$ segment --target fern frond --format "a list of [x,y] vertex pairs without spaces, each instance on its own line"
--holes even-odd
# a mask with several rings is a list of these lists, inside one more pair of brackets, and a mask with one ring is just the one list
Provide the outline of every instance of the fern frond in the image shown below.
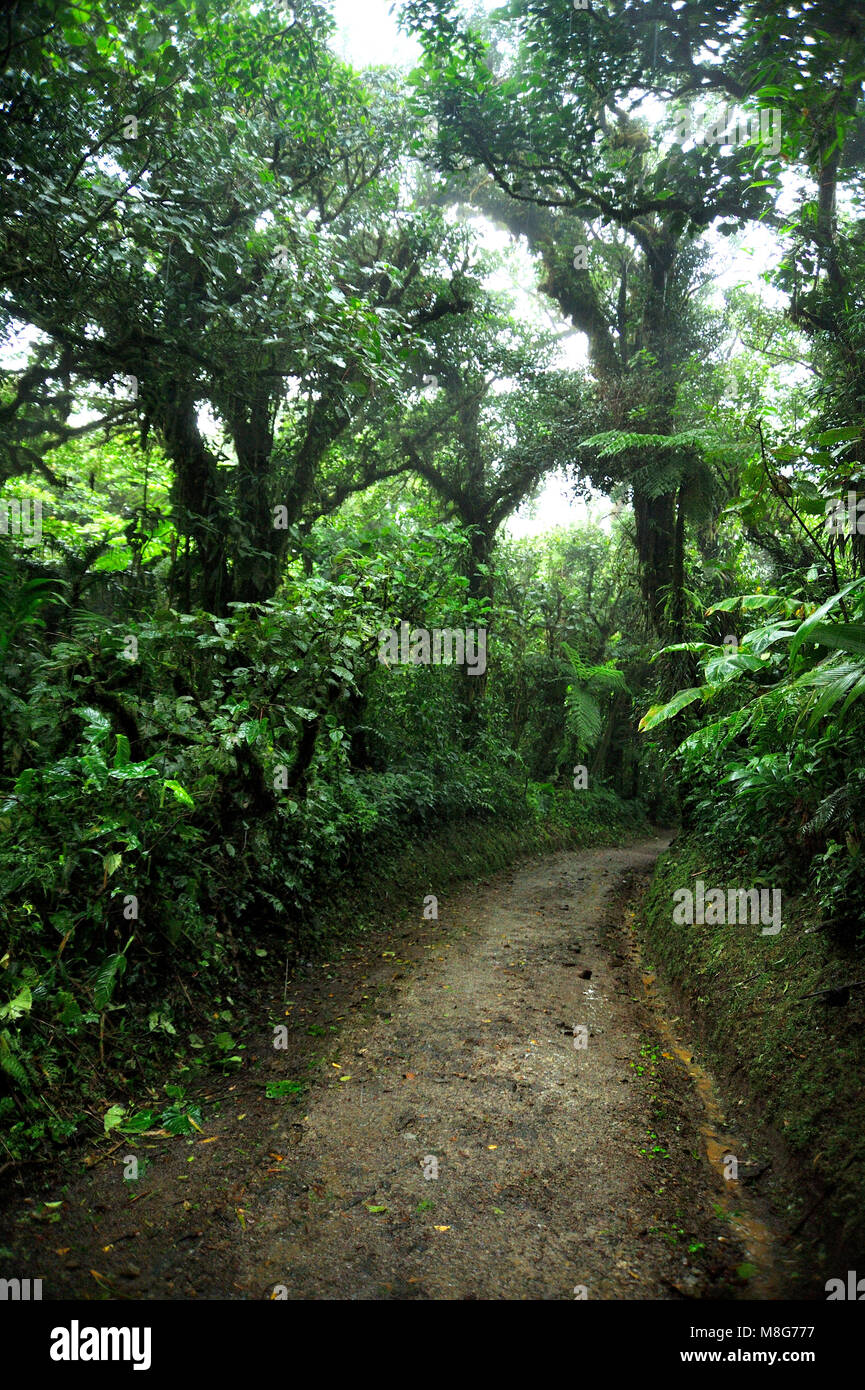
[[705,431],[695,429],[669,435],[630,432],[615,430],[602,432],[581,441],[580,448],[596,448],[601,458],[614,457],[625,452],[643,452],[647,450],[665,450],[670,451],[701,450],[711,446],[712,436]]
[[600,707],[595,697],[586,689],[572,686],[568,688],[565,711],[567,731],[573,736],[580,751],[590,749],[600,735],[602,721]]

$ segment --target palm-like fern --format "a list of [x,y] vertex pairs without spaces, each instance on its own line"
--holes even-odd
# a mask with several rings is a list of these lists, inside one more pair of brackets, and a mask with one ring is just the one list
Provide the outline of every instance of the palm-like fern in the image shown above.
[[578,752],[588,752],[600,737],[603,719],[601,700],[604,695],[615,692],[628,692],[625,678],[612,662],[601,665],[589,665],[583,661],[578,652],[564,642],[561,646],[569,662],[568,679],[565,701],[565,724],[567,733],[572,737]]
[[0,546],[0,659],[6,654],[20,629],[30,623],[42,624],[37,615],[40,608],[56,595],[58,580],[48,577],[21,581],[14,560],[7,548]]
[[661,450],[675,452],[690,450],[707,451],[717,440],[709,431],[694,429],[670,435],[611,430],[599,433],[581,442],[581,447],[596,449],[600,457],[613,457],[628,452],[643,453],[648,450]]
[[821,834],[846,829],[857,817],[857,813],[861,814],[865,787],[865,769],[855,769],[844,784],[836,788],[821,800],[813,816],[803,828],[807,834]]

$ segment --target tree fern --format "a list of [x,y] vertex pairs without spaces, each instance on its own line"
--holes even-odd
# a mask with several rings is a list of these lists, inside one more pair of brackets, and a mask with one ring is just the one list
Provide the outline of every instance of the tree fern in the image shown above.
[[580,447],[597,449],[600,457],[614,457],[626,452],[644,452],[648,450],[663,450],[676,451],[708,449],[716,441],[708,431],[694,429],[670,435],[631,432],[615,430],[602,432],[581,441]]
[[592,747],[600,735],[602,720],[600,707],[596,698],[587,689],[569,685],[566,697],[565,708],[565,716],[566,730],[574,739],[578,752],[586,751]]
[[599,697],[614,692],[626,692],[627,686],[623,675],[613,663],[590,665],[584,662],[577,650],[563,642],[562,649],[569,663],[568,674],[570,678],[565,697],[565,730],[574,740],[578,752],[585,752],[592,748],[599,738],[603,722],[603,714]]
[[60,581],[50,578],[38,578],[20,582],[14,560],[6,547],[0,546],[0,656],[9,650],[18,631],[29,623],[44,625],[37,615],[40,608],[50,600],[57,597],[56,591]]

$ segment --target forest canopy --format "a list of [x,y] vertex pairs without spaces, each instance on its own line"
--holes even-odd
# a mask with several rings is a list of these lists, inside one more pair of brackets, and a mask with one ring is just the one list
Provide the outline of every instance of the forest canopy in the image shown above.
[[[446,826],[528,847],[676,822],[755,875],[767,872],[813,904],[839,962],[861,950],[865,684],[865,12],[829,1],[510,0],[502,5],[400,0],[395,15],[418,55],[413,65],[358,68],[341,56],[330,6],[313,0],[26,0],[0,15],[0,900],[0,1119],[10,1160],[88,1131],[101,1090],[80,1057],[97,1058],[122,1089],[131,1051],[144,1073],[161,1053],[238,1060],[222,1026],[181,1045],[177,1027],[192,1005],[252,979],[269,952],[306,959],[327,939],[327,896]],[[544,528],[532,516],[559,495],[559,524]]]

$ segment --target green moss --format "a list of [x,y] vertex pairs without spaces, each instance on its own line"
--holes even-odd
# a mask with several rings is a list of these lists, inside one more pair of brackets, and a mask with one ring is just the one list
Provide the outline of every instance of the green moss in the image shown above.
[[[450,889],[464,882],[484,878],[510,867],[518,858],[605,843],[621,843],[623,836],[649,832],[641,805],[622,802],[610,793],[587,793],[557,799],[549,819],[535,819],[528,813],[521,824],[491,820],[466,820],[449,824],[423,837],[407,838],[387,853],[372,857],[362,872],[339,892],[317,902],[316,941],[330,950],[333,939],[351,939],[368,926],[380,923],[383,907],[389,919],[401,911],[417,914],[426,893],[442,898]],[[306,950],[315,949],[316,942],[306,941]]]
[[820,927],[816,903],[807,896],[782,899],[782,930],[775,936],[762,935],[758,926],[731,924],[716,926],[674,924],[674,892],[702,879],[706,885],[725,888],[742,884],[742,868],[713,860],[709,845],[695,837],[679,842],[659,860],[644,907],[640,927],[646,949],[690,1005],[711,1061],[721,1072],[741,1068],[756,1123],[769,1125],[781,1139],[798,1178],[794,1184],[803,1214],[826,1192],[813,1218],[831,1252],[855,1256],[865,1245],[865,991],[853,993],[844,1007],[830,1008],[820,999],[804,999],[805,995],[863,974],[857,952],[845,957]]

